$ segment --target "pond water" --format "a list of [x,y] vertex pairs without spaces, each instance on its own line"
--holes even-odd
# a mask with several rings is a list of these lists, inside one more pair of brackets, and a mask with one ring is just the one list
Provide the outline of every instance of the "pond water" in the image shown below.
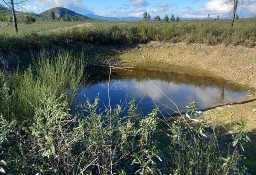
[[89,69],[88,72],[89,76],[86,81],[82,84],[77,91],[77,94],[74,101],[74,106],[78,106],[85,103],[87,101],[93,102],[96,97],[99,97],[100,101],[99,106],[99,111],[103,111],[109,103],[108,96],[110,94],[110,102],[113,109],[118,104],[124,107],[124,112],[129,102],[134,98],[135,98],[139,110],[144,114],[148,114],[157,106],[159,107],[162,115],[167,115],[176,113],[178,109],[184,112],[186,111],[186,107],[190,102],[195,101],[197,104],[197,109],[201,110],[226,103],[238,101],[239,99],[248,95],[248,89],[221,79],[211,77],[199,76],[194,76],[182,73],[158,71],[142,70],[112,70],[111,79],[109,86],[108,85],[109,78],[108,71],[102,70]]

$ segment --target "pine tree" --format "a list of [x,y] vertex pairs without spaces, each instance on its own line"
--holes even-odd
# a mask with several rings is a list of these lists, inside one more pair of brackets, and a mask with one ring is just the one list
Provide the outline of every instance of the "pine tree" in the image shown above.
[[55,17],[55,12],[52,10],[50,10],[49,13],[50,18],[53,20],[57,19]]
[[164,20],[164,22],[169,22],[169,18],[168,15],[165,15]]
[[148,12],[147,19],[149,22],[151,20],[151,16]]
[[217,20],[220,20],[219,14],[217,17]]
[[180,19],[177,15],[176,22],[180,22]]
[[71,17],[69,15],[67,11],[66,12],[64,17],[64,21],[71,21]]
[[172,13],[171,20],[173,22],[175,22],[175,17]]
[[157,21],[161,21],[161,20],[160,16],[155,16],[154,20]]
[[239,20],[240,18],[238,14],[236,14],[236,20]]
[[146,10],[143,14],[143,19],[146,21],[148,18],[148,14]]

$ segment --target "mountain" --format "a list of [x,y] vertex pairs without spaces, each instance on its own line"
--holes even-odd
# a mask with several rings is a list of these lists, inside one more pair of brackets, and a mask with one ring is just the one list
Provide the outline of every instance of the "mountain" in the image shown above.
[[142,20],[142,18],[136,17],[110,17],[100,16],[93,14],[87,14],[86,16],[96,19],[104,20],[115,21],[137,21]]
[[137,21],[142,19],[143,18],[131,17],[110,17],[100,16],[93,14],[88,14],[84,15],[77,13],[76,12],[63,7],[57,7],[50,9],[39,14],[41,16],[47,18],[49,17],[49,13],[51,10],[55,13],[56,17],[60,18],[64,17],[66,13],[70,16],[77,16],[78,18],[87,19],[96,19],[101,20],[118,21]]
[[76,16],[77,17],[81,19],[90,20],[92,19],[86,16],[75,12],[66,8],[62,7],[56,7],[51,9],[50,9],[39,14],[39,15],[43,17],[47,17],[49,16],[49,12],[52,11],[55,13],[56,17],[61,18],[65,16],[66,14],[66,12],[69,16],[74,17]]

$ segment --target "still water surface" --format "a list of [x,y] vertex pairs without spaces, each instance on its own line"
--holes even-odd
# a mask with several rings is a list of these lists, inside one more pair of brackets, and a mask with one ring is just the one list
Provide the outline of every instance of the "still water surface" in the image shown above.
[[180,73],[158,71],[142,70],[114,70],[111,75],[111,80],[108,87],[108,72],[103,70],[99,71],[93,69],[89,71],[89,77],[79,88],[74,102],[74,106],[78,106],[88,101],[93,102],[96,97],[100,98],[99,110],[102,111],[108,106],[108,88],[109,90],[111,105],[113,109],[118,104],[125,108],[132,98],[135,98],[136,102],[140,111],[144,114],[148,114],[157,106],[159,107],[162,115],[174,114],[178,109],[184,112],[186,111],[186,107],[191,101],[195,101],[197,104],[198,110],[200,110],[216,106],[220,104],[238,101],[240,98],[245,97],[248,93],[247,89],[239,85],[228,82],[222,79],[214,78],[212,77],[196,76]]

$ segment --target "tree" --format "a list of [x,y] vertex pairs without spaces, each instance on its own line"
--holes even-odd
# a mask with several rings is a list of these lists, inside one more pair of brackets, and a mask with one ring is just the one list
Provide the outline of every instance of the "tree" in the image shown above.
[[230,0],[228,1],[233,3],[233,16],[231,24],[232,28],[234,25],[235,19],[238,6],[239,0]]
[[148,12],[148,16],[147,20],[150,21],[151,20],[151,16]]
[[239,20],[240,18],[238,14],[236,16],[236,20]]
[[143,19],[146,21],[148,18],[148,14],[146,10],[143,14]]
[[36,22],[36,19],[34,17],[30,16],[24,16],[24,23],[27,24],[31,24]]
[[18,33],[18,24],[16,14],[16,6],[20,6],[25,2],[28,0],[14,0],[16,1],[12,0],[0,0],[0,5],[2,5],[2,6],[7,8],[11,10],[12,20],[15,27],[16,33]]
[[168,15],[165,15],[164,20],[164,22],[169,22],[169,18]]
[[72,16],[71,19],[73,21],[78,21],[78,20],[77,16]]
[[177,15],[176,22],[180,22],[180,19]]
[[220,20],[219,14],[216,19],[219,20]]
[[249,3],[255,3],[256,1],[254,0],[226,0],[226,4],[227,3],[231,5],[232,5],[233,10],[232,11],[233,15],[232,13],[232,18],[231,27],[235,26],[234,25],[234,23],[236,18],[237,10],[239,6],[239,5]]
[[155,16],[154,20],[157,21],[161,21],[161,20],[160,16]]
[[71,18],[67,11],[66,12],[64,17],[64,21],[71,21]]
[[49,15],[52,20],[55,20],[56,19],[55,12],[52,10],[50,10],[49,13]]
[[175,17],[172,13],[171,20],[173,22],[175,22]]
[[151,17],[151,16],[146,10],[143,14],[143,19],[146,21],[150,21]]

